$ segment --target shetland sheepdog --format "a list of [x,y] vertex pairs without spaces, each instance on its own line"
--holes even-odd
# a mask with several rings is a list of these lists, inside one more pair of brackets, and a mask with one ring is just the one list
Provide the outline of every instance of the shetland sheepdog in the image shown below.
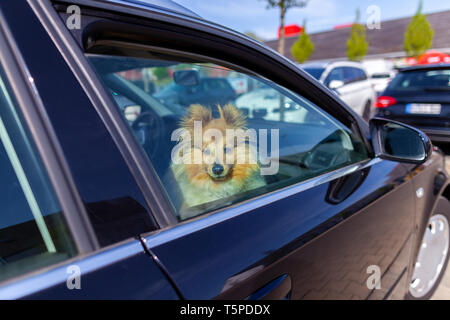
[[[183,203],[182,207],[187,208],[224,198],[253,189],[264,186],[265,182],[260,173],[260,167],[257,161],[256,147],[248,143],[248,138],[241,139],[234,137],[226,136],[232,132],[244,132],[246,128],[246,118],[237,108],[230,104],[223,107],[217,106],[220,117],[213,118],[212,109],[199,105],[193,105],[188,108],[186,116],[181,120],[180,127],[185,133],[180,140],[178,155],[180,160],[175,163],[173,156],[171,166],[175,178],[181,190],[183,197]],[[183,219],[187,218],[181,210],[180,217]],[[198,143],[200,137],[202,142]]]

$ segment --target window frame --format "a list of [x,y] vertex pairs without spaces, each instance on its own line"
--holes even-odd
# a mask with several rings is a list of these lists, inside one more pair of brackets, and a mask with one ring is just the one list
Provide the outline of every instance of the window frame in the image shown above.
[[[189,53],[161,47],[151,46],[144,46],[132,43],[122,43],[111,41],[101,42],[101,45],[125,45],[127,48],[152,50],[153,52],[186,58],[204,60],[209,63],[215,63],[221,66],[227,67],[234,71],[241,72],[245,72],[252,75],[261,76],[251,70],[250,70],[245,67],[239,66],[224,60],[208,57],[190,52]],[[328,171],[304,181],[297,182],[289,186],[278,189],[271,190],[270,192],[260,194],[244,201],[240,201],[229,206],[209,211],[194,217],[195,218],[201,218],[208,215],[226,210],[231,206],[238,205],[247,201],[263,198],[273,193],[275,193],[290,186],[295,186],[309,180],[328,174],[340,171],[340,169],[355,165],[366,161],[367,159]],[[122,121],[124,121],[123,117],[119,112],[115,103],[108,108],[113,108],[115,112]],[[334,119],[334,116],[320,106],[314,105],[319,109],[326,114]],[[138,148],[133,151],[146,155],[142,148],[136,144]],[[165,195],[165,201],[172,207],[171,200],[169,195]],[[156,181],[156,187],[164,190],[162,182]],[[148,160],[148,165],[155,174],[158,175],[153,168],[151,162]],[[346,126],[349,131],[357,137],[360,138],[350,127]],[[178,216],[174,210],[172,213],[176,218]],[[178,221],[174,224],[179,224],[185,221]],[[369,152],[367,149],[368,159],[370,158]],[[98,85],[104,86],[102,82]],[[283,86],[283,91],[286,90]]]
[[[234,56],[240,55],[251,56],[250,68],[255,66],[256,62],[263,65],[266,72],[251,71],[247,66],[237,65],[230,61],[226,61],[213,55],[205,55],[201,53],[185,52],[175,45],[181,40],[192,40],[191,35],[180,33],[176,39],[166,39],[168,43],[164,46],[143,44],[135,41],[119,41],[130,45],[144,47],[148,49],[163,51],[169,54],[178,54],[184,57],[193,57],[226,66],[252,74],[259,74],[263,76],[267,74],[277,75],[279,79],[286,79],[282,75],[278,75],[281,70],[288,75],[289,80],[282,81],[272,80],[276,83],[302,95],[328,114],[340,121],[363,142],[368,154],[369,160],[372,156],[373,152],[367,138],[368,134],[367,124],[352,111],[339,101],[316,81],[310,81],[311,77],[286,60],[280,59],[278,55],[268,55],[265,48],[258,45],[259,50],[249,46],[249,40],[239,36],[248,43],[243,44],[228,38],[224,38],[225,34],[230,34],[230,30],[221,30],[216,26],[209,25],[203,22],[195,21],[197,28],[200,23],[202,28],[193,30],[199,41],[206,35],[210,41],[215,41],[222,46],[226,45],[223,40],[233,41],[234,46],[226,50]],[[121,141],[134,162],[133,166],[138,166],[143,178],[148,180],[150,194],[145,195],[157,200],[156,207],[151,206],[153,214],[157,221],[166,220],[166,224],[159,226],[162,228],[180,224],[166,195],[158,189],[163,189],[156,174],[127,127],[120,124],[125,122],[114,102],[85,57],[83,29],[87,26],[83,24],[81,30],[70,32],[63,23],[61,15],[48,4],[34,6],[49,33],[54,34],[53,38],[64,57],[69,63],[78,79],[83,78],[89,81],[84,85],[85,91],[90,91],[89,96],[95,96],[105,110],[106,117],[114,119],[115,128],[109,133],[118,137]],[[125,23],[118,14],[123,14],[126,10],[123,5],[108,3],[97,4],[88,4],[93,7],[113,10],[115,21],[106,23],[109,27],[116,26],[123,30],[124,26],[144,32],[147,36],[155,32],[167,32],[173,35],[177,26],[169,23],[167,20],[181,24],[192,23],[191,19],[180,18],[177,14],[170,15],[169,20],[166,13],[162,14],[149,10],[132,11],[135,19],[137,15],[150,15],[158,21],[152,21],[158,26],[137,26],[129,21]],[[82,20],[102,20],[102,12],[92,11]],[[208,216],[216,212],[229,209],[227,207],[205,214]],[[83,5],[83,1],[64,1],[70,3],[76,3]],[[252,52],[261,55],[258,57],[253,56]],[[123,32],[130,35],[130,29]],[[258,199],[268,194],[264,194],[257,197]],[[172,216],[167,219],[167,212]],[[317,98],[318,91],[321,98]],[[302,94],[309,91],[308,95]]]
[[99,248],[96,236],[92,228],[83,204],[79,195],[60,146],[54,133],[44,107],[42,103],[22,57],[1,10],[0,13],[0,46],[2,50],[0,57],[0,67],[4,70],[5,80],[9,85],[9,94],[14,97],[16,111],[22,115],[23,125],[28,129],[30,141],[34,146],[37,152],[36,156],[42,161],[43,167],[52,187],[54,194],[59,205],[70,237],[77,251],[76,255],[66,260],[42,267],[33,268],[29,271],[1,281],[0,286],[29,276],[65,263],[80,256],[94,251]]

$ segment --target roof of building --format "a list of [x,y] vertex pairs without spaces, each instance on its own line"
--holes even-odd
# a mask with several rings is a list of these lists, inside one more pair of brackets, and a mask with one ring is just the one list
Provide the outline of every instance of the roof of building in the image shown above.
[[[380,29],[371,29],[366,28],[366,38],[369,43],[367,55],[381,55],[391,53],[404,51],[403,44],[404,34],[409,23],[413,17],[411,17],[392,20],[382,21]],[[309,60],[347,59],[346,50],[347,52],[346,43],[349,37],[351,28],[343,28],[339,29],[310,34],[310,38],[315,45],[314,51]],[[434,31],[432,47],[437,49],[446,48],[450,48],[450,10],[429,14],[427,14],[427,18]],[[295,60],[291,53],[291,48],[293,44],[299,36],[285,37],[285,54],[288,59]],[[266,45],[276,50],[278,49],[278,39],[265,42]]]

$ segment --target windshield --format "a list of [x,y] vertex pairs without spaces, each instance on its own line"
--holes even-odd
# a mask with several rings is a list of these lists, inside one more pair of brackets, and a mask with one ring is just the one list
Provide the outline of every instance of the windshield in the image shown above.
[[442,70],[421,70],[402,72],[397,75],[392,81],[388,87],[388,90],[403,91],[428,90],[450,90],[450,69],[444,69]]
[[303,70],[307,72],[311,75],[318,80],[319,80],[325,69],[323,68],[303,68]]

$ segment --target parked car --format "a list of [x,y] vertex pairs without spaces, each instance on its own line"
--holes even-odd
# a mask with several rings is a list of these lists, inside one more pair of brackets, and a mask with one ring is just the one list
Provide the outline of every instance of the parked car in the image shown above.
[[373,87],[378,97],[385,89],[390,82],[395,76],[395,71],[390,71],[392,72],[384,72],[374,73],[370,76],[370,80]]
[[244,94],[250,90],[249,82],[247,77],[243,77],[238,73],[231,71],[226,77],[228,81],[233,88],[236,94],[239,95]]
[[[249,92],[241,96],[235,100],[234,104],[246,114],[250,118],[258,118],[268,120],[280,120],[280,98],[284,98],[284,96],[280,95],[280,92],[270,87],[264,87]],[[285,98],[281,103],[284,108],[284,120],[291,122],[305,122],[306,120],[307,111],[291,99]]]
[[[429,298],[439,283],[448,260],[450,206],[448,201],[450,193],[443,155],[420,130],[397,122],[378,118],[366,121],[317,81],[272,50],[246,36],[204,20],[175,3],[158,0],[157,5],[135,1],[0,1],[0,156],[2,213],[0,217],[0,298],[57,299],[340,299]],[[235,187],[250,177],[242,166],[238,179],[230,175],[211,183],[205,172],[192,170],[179,181],[172,154],[180,141],[175,133],[197,119],[212,121],[207,108],[186,118],[186,109],[163,102],[122,76],[124,70],[158,70],[158,85],[196,86],[197,72],[159,72],[161,68],[195,70],[201,75],[231,69],[278,93],[280,101],[290,101],[307,116],[304,122],[282,116],[265,119],[250,116],[246,121],[232,105],[223,111],[221,119],[258,137],[258,183],[244,190]],[[82,29],[68,28],[68,7],[74,5],[80,6]],[[197,197],[206,190],[212,197],[199,205],[189,205],[187,194]],[[220,181],[236,182],[232,193],[217,197]]]
[[433,65],[425,65],[410,67],[401,70],[377,100],[376,105],[377,111],[377,115],[386,118],[397,120],[419,128],[427,134],[433,141],[446,143],[450,141],[450,64],[437,64]]
[[201,104],[209,106],[213,106],[217,104],[226,104],[232,101],[237,97],[232,87],[226,78],[200,77],[197,84],[189,86],[183,86],[173,82],[169,85],[165,86],[161,91],[153,95],[164,103],[168,105],[178,104],[182,106],[187,107],[192,104]]
[[304,64],[300,67],[328,87],[338,93],[339,97],[353,109],[357,113],[365,119],[369,119],[372,113],[373,104],[376,98],[375,92],[366,72],[364,67],[361,63],[344,61],[338,62],[314,63]]
[[363,67],[364,66],[370,81],[377,95],[378,95],[384,90],[395,75],[394,62],[384,59],[368,59],[362,62]]

